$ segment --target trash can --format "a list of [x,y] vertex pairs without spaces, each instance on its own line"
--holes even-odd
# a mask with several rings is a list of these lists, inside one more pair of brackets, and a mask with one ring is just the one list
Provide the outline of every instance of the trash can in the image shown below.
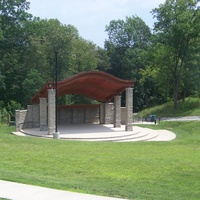
[[150,115],[150,122],[154,122],[156,125],[156,116],[154,115]]

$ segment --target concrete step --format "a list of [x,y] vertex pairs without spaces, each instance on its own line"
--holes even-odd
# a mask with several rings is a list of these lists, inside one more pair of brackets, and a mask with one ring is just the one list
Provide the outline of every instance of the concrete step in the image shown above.
[[92,133],[94,134],[89,133],[73,134],[64,134],[60,136],[62,139],[79,140],[100,140],[98,141],[105,140],[113,140],[126,137],[133,137],[133,136],[138,134],[141,132],[139,131],[135,132],[122,132],[124,133],[118,132],[113,132],[97,133]]
[[148,130],[144,130],[146,131],[140,131],[136,133],[123,135],[111,137],[110,136],[106,137],[101,137],[103,138],[98,137],[88,138],[61,138],[64,139],[70,140],[87,141],[96,141],[101,142],[99,141],[106,142],[126,142],[143,141],[149,141],[157,137],[158,135],[159,134],[154,131]]
[[127,140],[131,139],[130,140],[134,138],[138,138],[146,136],[148,133],[144,133],[138,132],[133,134],[127,135],[123,135],[116,137],[99,138],[89,138],[85,139],[87,138],[80,139],[76,139],[76,140],[87,141],[103,141],[101,142],[105,141],[112,142],[123,141]]
[[[72,126],[67,126],[59,127],[58,131],[60,132],[60,139],[68,140],[83,141],[94,141],[99,142],[97,141],[107,142],[105,141],[112,142],[126,142],[147,141],[169,141],[175,138],[176,136],[170,132],[165,130],[154,130],[146,128],[142,128],[137,126],[133,126],[133,131],[125,131],[125,126],[123,126],[119,128],[114,128],[113,125],[82,125],[80,126],[74,125]],[[39,128],[35,128],[37,129],[25,129],[21,131],[23,132],[16,132],[15,134],[19,136],[32,136],[36,137],[53,138],[53,136],[52,135],[48,135],[48,131],[40,131]]]
[[144,141],[148,141],[152,140],[153,142],[153,138],[154,140],[157,136],[158,138],[158,133],[154,132],[150,132],[145,135],[140,137],[124,140],[122,141],[117,141],[120,142],[133,142]]

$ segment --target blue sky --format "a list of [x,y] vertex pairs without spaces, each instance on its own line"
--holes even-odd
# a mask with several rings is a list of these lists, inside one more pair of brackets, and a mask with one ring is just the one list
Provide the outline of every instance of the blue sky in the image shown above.
[[107,33],[105,31],[105,26],[108,25],[111,20],[125,19],[127,16],[130,17],[134,15],[142,18],[150,28],[153,28],[153,24],[155,20],[150,12],[155,8],[160,7],[158,6],[166,1],[164,0],[28,0],[30,3],[30,8],[29,12],[35,16],[39,17],[43,19],[57,18],[62,24],[70,24],[74,26],[78,29],[80,36],[87,40],[89,40],[101,47],[104,47],[104,42],[107,37]]

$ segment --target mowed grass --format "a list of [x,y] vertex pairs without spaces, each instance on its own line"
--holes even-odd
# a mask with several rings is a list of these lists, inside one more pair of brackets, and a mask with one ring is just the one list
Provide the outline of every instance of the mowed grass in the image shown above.
[[178,103],[178,107],[175,111],[174,106],[174,105],[172,101],[167,103],[150,108],[145,109],[142,111],[138,113],[137,117],[149,117],[149,115],[154,114],[158,117],[173,117],[194,116],[198,116],[200,112],[200,98],[195,98],[189,97],[184,100],[185,101],[181,100]]
[[177,139],[169,142],[140,142],[120,143],[98,142],[78,142],[46,139],[27,137],[19,137],[11,134],[15,127],[7,127],[0,124],[0,179],[5,180],[65,190],[106,196],[127,198],[137,200],[146,199],[150,200],[161,199],[172,199],[189,200],[200,199],[200,122],[163,122],[156,126],[152,124],[151,128],[164,128],[172,131],[177,134]]

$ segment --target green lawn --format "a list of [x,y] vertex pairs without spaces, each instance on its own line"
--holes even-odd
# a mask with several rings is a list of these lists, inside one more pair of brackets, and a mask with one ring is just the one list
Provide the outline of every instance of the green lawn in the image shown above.
[[0,200],[8,200],[10,199],[0,198]]
[[181,100],[178,103],[178,107],[175,111],[173,102],[168,102],[164,104],[156,106],[151,108],[145,109],[142,111],[138,113],[137,117],[147,117],[151,114],[155,114],[158,117],[172,117],[195,116],[199,116],[200,110],[200,98],[195,98],[189,97],[184,100],[185,101]]
[[171,130],[177,134],[177,139],[170,142],[146,142],[124,143],[94,142],[78,142],[26,137],[20,137],[9,134],[15,127],[7,127],[0,124],[0,179],[42,186],[59,189],[86,193],[139,200],[146,199],[150,200],[161,199],[189,200],[200,199],[200,122],[163,122],[157,126],[152,125],[153,128],[163,128]]

